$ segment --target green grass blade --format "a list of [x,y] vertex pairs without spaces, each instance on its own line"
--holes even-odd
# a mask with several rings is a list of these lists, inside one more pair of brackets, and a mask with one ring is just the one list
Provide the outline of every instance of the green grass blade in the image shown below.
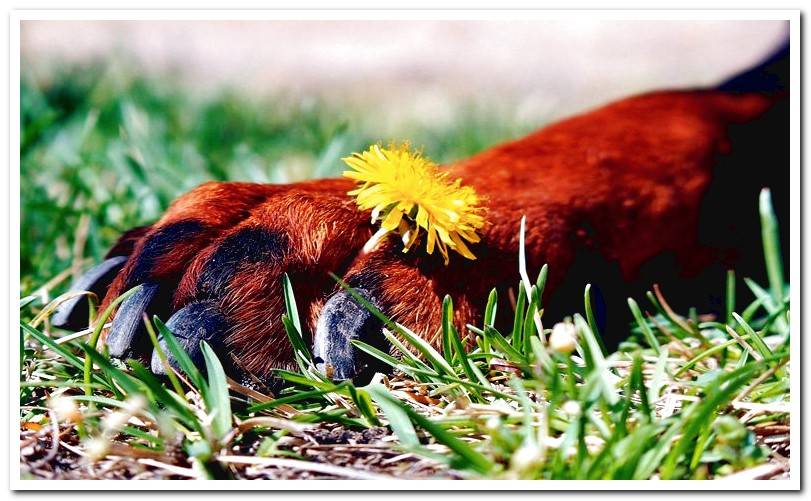
[[[486,385],[460,379],[459,377],[440,374],[435,376],[435,381],[446,383],[453,385],[488,393],[500,398],[507,400],[516,400],[515,396],[497,390],[489,383]],[[436,374],[429,370],[427,371],[421,369],[411,368],[414,373]]]
[[[781,302],[776,301],[773,296],[754,281],[748,278],[744,278],[744,281],[753,293],[757,299],[761,300],[764,308],[771,314],[777,314],[782,308]],[[781,316],[776,319],[774,325],[776,332],[782,334],[786,334],[788,331],[788,325],[785,318]]]
[[490,291],[487,302],[485,310],[484,319],[484,325],[493,327],[495,325],[495,321],[497,312],[498,294],[495,288]]
[[21,310],[23,309],[34,302],[34,301],[38,299],[38,296],[34,295],[30,295],[20,299],[19,305],[19,309]]
[[747,322],[751,320],[759,309],[764,306],[764,302],[765,298],[760,297],[762,298],[758,298],[745,308],[741,315]]
[[282,405],[296,403],[301,401],[314,399],[323,395],[340,390],[341,386],[339,385],[333,385],[326,388],[306,391],[299,391],[292,395],[279,398],[253,405],[247,408],[247,412],[252,413],[272,409]]
[[614,378],[607,366],[605,358],[594,335],[585,320],[581,316],[576,314],[574,317],[574,323],[584,339],[594,361],[596,374],[599,374],[599,382],[604,398],[609,405],[614,405],[619,399],[616,389],[611,382]]
[[732,269],[727,271],[726,290],[726,322],[731,323],[732,319],[732,315],[735,310],[736,298],[736,286],[735,273]]
[[162,449],[165,442],[162,438],[143,431],[139,429],[129,425],[125,425],[121,430],[121,432],[127,435],[143,440],[152,444]]
[[282,277],[283,293],[286,315],[299,334],[303,333],[301,323],[299,318],[295,296],[293,292],[292,284],[287,273],[284,273]]
[[421,353],[431,364],[437,372],[453,375],[455,372],[445,359],[427,342],[404,326],[397,324],[398,332],[404,337],[407,342]]
[[660,345],[654,334],[644,319],[640,310],[636,302],[632,298],[628,298],[628,304],[637,323],[649,345],[652,347],[658,356],[661,351]]
[[400,441],[406,448],[413,449],[420,447],[420,442],[408,414],[398,400],[391,396],[387,389],[383,386],[379,384],[373,384],[368,387],[369,394],[383,411],[387,419],[392,430],[397,436]]
[[294,357],[302,373],[308,373],[309,369],[312,365],[311,355],[300,333],[297,329],[294,323],[286,314],[282,314],[281,319],[285,332],[293,348]]
[[436,370],[432,369],[407,348],[395,335],[386,329],[384,329],[383,332],[384,336],[401,355],[400,364],[408,366],[412,368],[419,368],[427,371],[436,374]]
[[152,398],[147,399],[151,402],[157,402],[169,409],[188,427],[199,431],[203,430],[198,419],[184,401],[182,395],[173,394],[167,391],[161,382],[148,370],[135,360],[130,360],[128,364],[136,378],[143,383],[152,394]]
[[668,356],[669,355],[667,349],[663,349],[660,353],[659,357],[654,368],[649,387],[648,396],[648,402],[655,402],[659,400],[659,394],[665,382],[666,374],[666,364]]
[[180,382],[174,371],[172,370],[167,357],[162,347],[161,347],[154,329],[150,322],[145,322],[147,333],[152,343],[154,350],[164,367],[171,384],[178,395],[185,396]]
[[[732,340],[721,343],[703,351],[685,363],[675,372],[674,377],[677,378],[695,366],[699,362],[731,346],[739,344],[738,340],[732,339]],[[749,336],[744,334],[741,339],[747,340]]]
[[520,337],[522,343],[518,347],[523,354],[528,357],[531,351],[531,338],[537,336],[536,317],[539,316],[538,309],[540,301],[537,289],[533,284],[530,294],[523,323],[522,333]]
[[598,329],[591,302],[591,284],[587,284],[584,293],[584,304],[587,322],[597,341],[602,352],[605,353],[606,349]]
[[523,346],[523,338],[522,340],[524,316],[527,294],[519,282],[518,292],[514,314],[513,325],[510,340],[512,346],[519,349]]
[[509,360],[517,363],[526,364],[527,362],[526,358],[511,345],[496,329],[486,326],[485,325],[484,333],[488,338],[491,344],[501,351],[504,356]]
[[744,281],[756,298],[762,301],[764,307],[770,314],[778,310],[778,304],[774,300],[774,298],[766,290],[753,280],[747,277]]
[[[439,425],[411,409],[410,407],[388,395],[382,394],[393,406],[397,406],[406,416],[410,421],[415,423],[433,436],[436,441],[446,446],[460,457],[457,466],[467,467],[476,471],[481,474],[486,474],[492,470],[494,465],[491,461],[468,445],[444,429]],[[379,403],[382,401],[375,399]]]
[[380,424],[377,414],[373,407],[371,398],[369,394],[366,390],[358,388],[351,384],[347,384],[347,389],[360,415],[367,421],[370,426],[379,426]]
[[450,295],[446,295],[443,300],[442,307],[442,345],[443,355],[446,361],[451,364],[454,362],[453,349],[453,341],[451,341],[453,325],[453,303]]
[[314,378],[309,374],[302,374],[279,369],[275,371],[278,376],[286,381],[297,384],[325,390],[333,388],[332,392],[344,387],[334,385],[329,381],[325,379],[318,379]]
[[767,187],[760,191],[759,204],[759,210],[761,221],[762,241],[767,274],[770,285],[771,294],[777,304],[782,302],[784,282],[780,239],[777,220],[772,206],[770,190]]
[[223,367],[213,350],[206,341],[201,341],[201,348],[205,362],[208,381],[206,389],[202,395],[209,413],[213,413],[212,428],[218,440],[224,438],[232,428],[232,414],[228,384]]
[[[653,440],[656,429],[655,426],[641,428],[628,437],[634,439],[636,446],[630,450],[646,451],[639,458],[633,471],[632,478],[636,480],[647,480],[653,475],[671,449],[673,440],[681,429],[675,423],[666,430],[664,434]],[[634,464],[630,462],[627,465],[631,466]],[[654,448],[649,448],[652,443]]]
[[101,370],[108,374],[124,391],[127,395],[133,395],[141,393],[141,388],[139,383],[136,379],[122,371],[114,367],[105,357],[89,346],[85,344],[79,344],[88,356],[89,360],[99,366]]
[[536,362],[540,364],[542,370],[550,371],[554,370],[554,363],[542,341],[539,337],[532,337],[530,341],[532,352]]
[[168,350],[177,362],[180,368],[188,377],[195,390],[199,392],[204,391],[206,384],[204,379],[197,367],[194,364],[184,348],[180,345],[175,336],[157,316],[153,316],[153,322],[160,335],[165,342]]
[[733,312],[733,317],[749,336],[749,340],[753,346],[764,359],[773,356],[773,352],[766,344],[761,336],[739,315]]
[[547,280],[548,276],[548,265],[544,264],[541,269],[538,277],[536,281],[536,287],[541,298],[543,294]]
[[[469,359],[461,338],[455,328],[451,327],[452,331],[451,334],[452,342],[454,343],[455,355],[460,362],[463,370],[466,375],[471,382],[475,382],[477,381],[489,387],[489,383],[480,372],[474,372],[473,365]],[[474,391],[476,398],[481,400],[481,396],[478,391]]]
[[394,357],[366,343],[359,340],[351,340],[350,343],[357,348],[392,367],[400,366],[400,361]]
[[63,345],[58,344],[51,338],[40,331],[32,327],[25,322],[21,322],[20,326],[22,330],[43,345],[59,355],[69,363],[80,370],[84,370],[84,362],[78,357],[72,353]]

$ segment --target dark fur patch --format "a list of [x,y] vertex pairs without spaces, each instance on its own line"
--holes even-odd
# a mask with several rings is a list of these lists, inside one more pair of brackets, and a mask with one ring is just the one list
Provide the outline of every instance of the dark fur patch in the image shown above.
[[128,256],[132,253],[137,242],[146,235],[151,228],[150,226],[141,226],[139,227],[133,228],[125,232],[108,252],[104,258],[107,259],[119,256]]
[[718,86],[718,90],[730,92],[744,92],[775,93],[787,90],[789,75],[789,62],[790,46],[787,40],[780,48],[760,64],[753,68],[729,79]]
[[383,280],[380,271],[369,269],[362,269],[351,277],[348,281],[348,285],[353,288],[359,288],[366,289],[372,296],[379,297],[378,291]]
[[197,300],[211,299],[219,297],[227,287],[235,273],[243,266],[281,259],[289,249],[289,241],[287,236],[281,232],[268,230],[263,228],[254,227],[243,229],[225,239],[218,247],[210,259],[206,264],[197,281]]
[[172,246],[180,241],[192,238],[199,234],[204,228],[203,224],[198,221],[188,220],[167,225],[148,237],[137,259],[133,269],[128,279],[128,288],[150,280],[152,272],[158,260],[163,256],[172,251]]

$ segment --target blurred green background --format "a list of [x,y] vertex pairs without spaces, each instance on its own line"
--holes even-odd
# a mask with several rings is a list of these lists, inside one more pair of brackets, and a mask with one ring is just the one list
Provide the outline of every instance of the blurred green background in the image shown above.
[[[364,108],[355,102],[329,101],[270,92],[261,97],[249,96],[224,86],[213,92],[195,93],[171,79],[139,76],[120,58],[116,64],[67,65],[50,71],[45,78],[24,67],[21,79],[21,294],[29,294],[74,264],[74,272],[91,262],[98,262],[122,231],[155,221],[175,197],[205,181],[218,180],[286,183],[307,178],[337,176],[344,169],[340,158],[378,141],[406,140],[423,147],[427,155],[440,162],[462,158],[503,140],[524,134],[542,124],[521,122],[504,104],[500,108],[470,101],[453,107],[450,117],[430,126],[430,121],[400,121],[395,138],[375,134],[377,107]],[[59,292],[70,283],[66,275],[54,291]]]

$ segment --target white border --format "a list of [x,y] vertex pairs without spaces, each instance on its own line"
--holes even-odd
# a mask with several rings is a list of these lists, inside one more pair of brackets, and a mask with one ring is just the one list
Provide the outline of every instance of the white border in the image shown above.
[[18,354],[19,346],[19,244],[11,245],[9,282],[12,286],[12,296],[7,306],[11,313],[10,344],[10,379],[17,393],[9,392],[11,436],[17,438],[8,445],[11,490],[241,490],[408,490],[412,491],[553,490],[695,490],[708,491],[731,490],[799,490],[801,474],[800,449],[800,313],[801,298],[800,293],[801,178],[800,167],[800,12],[796,10],[554,10],[438,10],[241,10],[237,11],[205,10],[188,11],[180,10],[20,10],[11,12],[9,29],[10,41],[9,119],[10,193],[10,215],[9,242],[17,242],[20,237],[20,164],[19,160],[20,120],[20,21],[27,20],[323,20],[562,20],[587,18],[605,20],[788,20],[790,24],[791,53],[790,88],[791,154],[790,233],[790,264],[791,300],[796,313],[791,316],[793,370],[791,374],[792,404],[790,436],[795,450],[791,457],[791,479],[774,481],[737,481],[733,484],[721,481],[568,481],[424,480],[419,481],[289,480],[249,482],[219,481],[196,482],[143,480],[133,483],[111,480],[59,480],[43,481],[21,480],[19,465],[19,434],[16,425],[19,420]]
[[604,20],[725,20],[729,21],[750,20],[799,20],[799,11],[785,10],[589,10],[529,10],[525,9],[493,10],[484,9],[468,10],[439,9],[433,10],[389,9],[384,10],[346,9],[305,10],[301,9],[267,10],[186,10],[169,9],[165,10],[19,10],[11,12],[12,23],[22,20],[185,20],[581,20],[585,18]]

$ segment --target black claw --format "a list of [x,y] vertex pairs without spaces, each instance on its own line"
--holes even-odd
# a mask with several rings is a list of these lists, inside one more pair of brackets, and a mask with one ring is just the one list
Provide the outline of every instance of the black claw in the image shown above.
[[[165,325],[174,335],[196,366],[202,369],[204,365],[204,360],[200,346],[200,342],[204,340],[216,348],[221,346],[227,326],[226,318],[221,313],[218,306],[212,302],[197,302],[188,305],[176,312]],[[155,349],[152,354],[151,363],[151,371],[158,375],[166,375],[166,370]],[[179,369],[177,361],[162,336],[158,342],[172,367]]]
[[157,295],[159,286],[153,283],[146,283],[141,285],[140,289],[121,303],[107,335],[106,342],[110,356],[124,360],[130,358],[139,358],[148,354],[148,350],[151,343],[146,333],[143,318],[143,313],[147,312]]
[[[388,367],[364,352],[360,351],[351,344],[351,340],[360,340],[385,352],[389,351],[389,345],[382,333],[382,322],[370,312],[347,291],[339,291],[326,302],[317,323],[313,350],[317,368],[334,380],[352,380],[358,384],[364,384],[377,372],[388,372]],[[371,303],[376,304],[370,293],[364,289],[353,290]]]
[[[105,260],[88,270],[75,281],[69,288],[69,292],[86,291],[92,292],[101,299],[116,275],[123,267],[127,260],[127,256],[117,256]],[[69,299],[59,305],[50,319],[53,326],[70,330],[79,330],[87,327],[89,318],[89,303],[86,294]]]

